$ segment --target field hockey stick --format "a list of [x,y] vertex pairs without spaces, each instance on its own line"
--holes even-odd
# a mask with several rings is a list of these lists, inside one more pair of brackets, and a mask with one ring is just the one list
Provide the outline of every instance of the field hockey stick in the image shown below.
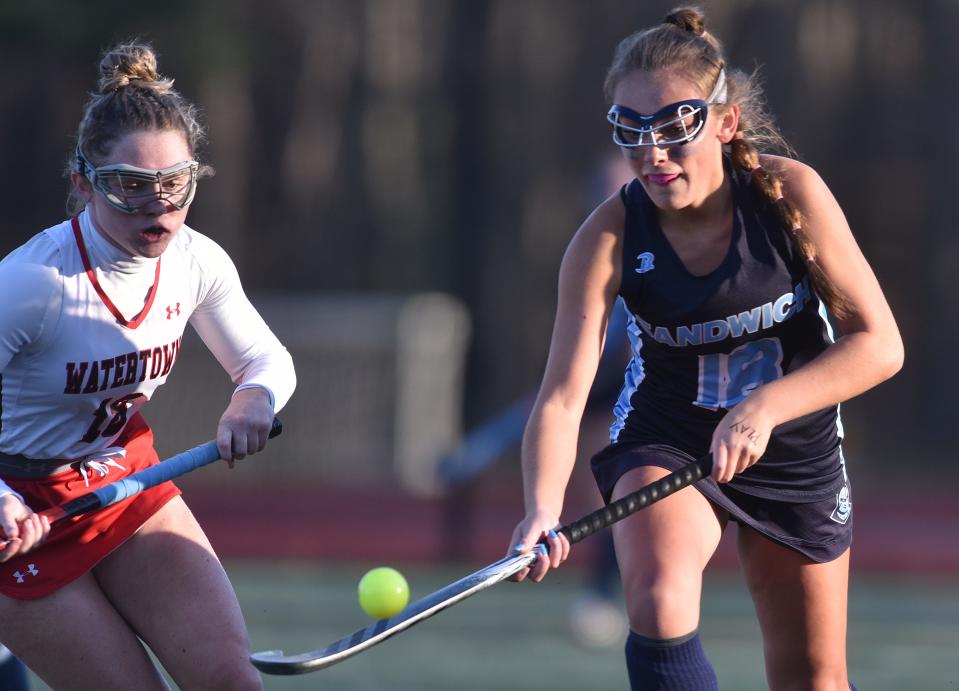
[[[518,573],[533,563],[546,545],[524,553],[507,556],[492,564],[410,604],[396,616],[378,621],[321,649],[296,655],[286,655],[280,650],[258,652],[251,655],[252,664],[263,673],[278,675],[301,674],[326,668],[372,647],[453,605]],[[688,486],[708,475],[712,468],[712,457],[708,454],[679,469],[582,518],[558,529],[571,543],[575,543]]]
[[[114,504],[152,487],[190,472],[200,467],[213,463],[221,458],[215,440],[211,440],[168,458],[150,467],[80,496],[63,504],[40,511],[39,515],[47,517],[51,524]],[[269,435],[270,439],[282,433],[282,425],[278,418],[274,418]],[[0,549],[6,546],[6,542],[0,542]]]

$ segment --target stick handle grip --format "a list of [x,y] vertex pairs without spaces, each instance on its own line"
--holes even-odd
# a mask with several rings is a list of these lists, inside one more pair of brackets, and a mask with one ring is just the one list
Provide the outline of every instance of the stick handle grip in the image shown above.
[[692,484],[709,474],[712,469],[712,455],[707,454],[679,469],[603,507],[563,527],[558,531],[566,536],[571,545],[623,519],[649,505]]

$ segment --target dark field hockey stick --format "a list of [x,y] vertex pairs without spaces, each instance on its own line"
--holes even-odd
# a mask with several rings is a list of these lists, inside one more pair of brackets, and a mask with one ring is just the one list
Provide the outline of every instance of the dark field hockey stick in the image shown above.
[[[152,466],[78,497],[63,504],[40,511],[39,514],[48,518],[51,524],[109,506],[162,483],[183,475],[220,459],[216,441],[211,440],[166,459]],[[273,438],[281,433],[283,424],[275,417],[268,437]],[[0,541],[0,550],[7,544]]]
[[[277,675],[301,674],[326,668],[361,652],[399,633],[453,605],[520,572],[537,559],[538,550],[534,549],[526,553],[510,555],[411,604],[394,617],[380,620],[324,648],[296,655],[286,655],[280,650],[259,652],[251,655],[251,661],[261,672]],[[712,457],[708,454],[583,518],[558,529],[573,544],[696,482],[710,473],[712,468]]]

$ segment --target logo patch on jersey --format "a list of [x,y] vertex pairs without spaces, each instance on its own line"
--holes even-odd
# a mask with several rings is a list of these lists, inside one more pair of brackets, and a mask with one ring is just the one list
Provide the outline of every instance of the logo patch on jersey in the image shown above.
[[837,494],[836,503],[836,507],[830,515],[830,519],[841,524],[845,524],[848,520],[852,511],[852,505],[850,497],[850,493],[848,484],[843,486]]
[[650,252],[644,252],[636,256],[636,258],[639,262],[639,266],[635,268],[635,272],[640,274],[648,272],[654,269],[654,255]]
[[172,319],[174,314],[178,316],[180,315],[180,302],[178,302],[174,305],[176,306],[172,305],[166,307],[167,317],[168,320]]
[[29,563],[26,568],[26,572],[22,573],[18,570],[13,573],[13,577],[15,578],[17,583],[24,583],[26,576],[30,575],[33,576],[37,576],[39,572],[34,563]]

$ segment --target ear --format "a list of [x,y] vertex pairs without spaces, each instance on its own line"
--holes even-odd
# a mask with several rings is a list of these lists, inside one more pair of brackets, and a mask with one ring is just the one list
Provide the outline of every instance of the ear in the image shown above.
[[79,173],[75,171],[71,173],[71,182],[76,193],[83,199],[85,203],[89,204],[93,198],[94,192],[92,186],[87,178]]
[[738,104],[730,104],[725,107],[720,119],[717,135],[722,144],[726,144],[730,143],[738,130],[740,114],[740,109]]

